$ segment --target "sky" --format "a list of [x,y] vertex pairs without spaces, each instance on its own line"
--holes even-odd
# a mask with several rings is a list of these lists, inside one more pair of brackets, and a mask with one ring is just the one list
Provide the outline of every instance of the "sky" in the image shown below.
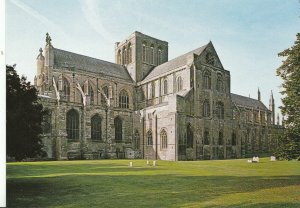
[[212,41],[220,59],[225,69],[231,72],[231,92],[257,99],[257,90],[260,89],[263,103],[268,106],[271,89],[273,92],[277,108],[280,104],[281,97],[280,90],[281,80],[276,75],[276,70],[280,65],[282,60],[277,54],[287,48],[291,47],[296,39],[296,35],[300,28],[300,5],[299,0],[199,0],[65,0],[6,0],[6,64],[12,65],[17,64],[17,72],[26,76],[29,81],[33,82],[36,71],[36,59],[40,47],[44,48],[46,31],[51,35],[53,47],[109,61],[114,63],[114,43],[123,40],[136,30],[165,41],[169,42],[169,60]]

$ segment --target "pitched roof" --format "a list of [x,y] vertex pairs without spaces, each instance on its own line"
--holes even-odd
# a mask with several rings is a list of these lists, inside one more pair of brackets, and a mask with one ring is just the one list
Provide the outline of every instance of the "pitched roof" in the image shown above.
[[57,67],[64,67],[62,68],[68,67],[89,72],[106,75],[112,77],[114,77],[125,80],[129,82],[133,82],[126,68],[121,65],[109,62],[94,58],[66,51],[59,49],[53,48],[54,52],[54,66]]
[[236,105],[248,107],[252,108],[252,107],[256,109],[257,108],[259,108],[263,110],[268,110],[268,109],[261,101],[251,98],[235,94],[231,93],[231,96],[232,100]]
[[204,50],[208,44],[207,44],[203,46],[199,48],[198,48],[180,56],[162,64],[155,67],[152,70],[143,80],[144,81],[145,81],[160,75],[172,70],[188,64],[188,61],[193,57],[193,53],[194,54],[200,55]]

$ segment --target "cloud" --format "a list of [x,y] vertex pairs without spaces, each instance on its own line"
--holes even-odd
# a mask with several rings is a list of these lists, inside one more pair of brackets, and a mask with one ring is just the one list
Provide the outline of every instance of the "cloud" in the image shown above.
[[52,29],[56,32],[54,33],[60,33],[62,36],[67,37],[67,36],[63,30],[56,24],[43,15],[41,14],[37,11],[25,4],[19,0],[10,0],[10,2],[24,11],[31,16],[35,18],[42,23],[47,26],[47,29]]
[[80,1],[82,11],[84,16],[86,20],[93,29],[100,35],[107,40],[113,43],[116,38],[113,37],[113,36],[105,27],[102,21],[101,20],[99,8],[98,1],[94,0],[83,0],[85,1]]

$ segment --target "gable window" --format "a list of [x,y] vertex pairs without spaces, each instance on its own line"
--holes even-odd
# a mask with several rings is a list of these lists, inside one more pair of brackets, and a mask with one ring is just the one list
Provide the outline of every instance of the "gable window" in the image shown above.
[[183,87],[183,81],[180,75],[177,79],[177,92],[181,91]]
[[91,118],[91,139],[94,140],[101,140],[102,133],[101,128],[101,119],[99,115],[97,114],[95,115]]
[[209,135],[209,131],[207,130],[205,130],[204,133],[204,142],[203,140],[204,145],[209,145],[210,143]]
[[147,133],[147,145],[153,145],[152,131],[150,129]]
[[109,91],[108,86],[104,86],[102,89],[101,98],[101,102],[103,105],[107,104],[107,101],[109,97]]
[[223,90],[223,85],[222,76],[218,75],[217,80],[216,87],[217,91],[222,92]]
[[122,90],[119,94],[119,108],[129,108],[129,98],[128,94],[126,90]]
[[206,63],[210,65],[214,65],[215,64],[215,60],[213,55],[209,52],[208,52],[205,57]]
[[193,148],[193,133],[191,124],[188,124],[187,127],[187,148]]
[[210,117],[210,104],[208,100],[205,100],[203,104],[203,117]]
[[166,95],[168,94],[168,82],[166,78],[163,83],[163,94]]
[[144,62],[148,61],[146,59],[147,56],[146,51],[146,43],[143,43],[143,47],[142,45],[143,49],[142,55],[143,59],[143,63]]
[[219,145],[223,145],[223,132],[221,131],[219,131],[218,144]]
[[203,88],[206,89],[211,89],[211,76],[209,72],[207,71],[205,71],[203,75]]
[[218,102],[217,105],[216,111],[217,115],[217,118],[220,119],[224,119],[224,104],[222,102]]
[[79,138],[79,115],[77,111],[73,109],[67,112],[66,124],[67,130],[67,138],[71,140],[78,140]]
[[122,141],[122,121],[120,117],[116,117],[114,120],[115,134],[115,142],[117,143],[121,143]]
[[168,144],[167,139],[167,134],[165,130],[163,129],[160,134],[161,142],[161,149],[167,149]]

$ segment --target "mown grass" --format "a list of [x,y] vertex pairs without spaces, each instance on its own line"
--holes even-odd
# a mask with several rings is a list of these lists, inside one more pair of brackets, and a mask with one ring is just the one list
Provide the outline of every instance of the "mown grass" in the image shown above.
[[158,161],[158,167],[147,166],[145,160],[133,160],[134,167],[128,167],[129,160],[70,161],[7,163],[7,207],[14,207],[144,207],[273,207],[300,207],[300,163],[296,161],[282,161],[270,162],[268,158],[263,158],[259,164],[248,164],[245,159],[233,160],[207,161],[176,162]]

